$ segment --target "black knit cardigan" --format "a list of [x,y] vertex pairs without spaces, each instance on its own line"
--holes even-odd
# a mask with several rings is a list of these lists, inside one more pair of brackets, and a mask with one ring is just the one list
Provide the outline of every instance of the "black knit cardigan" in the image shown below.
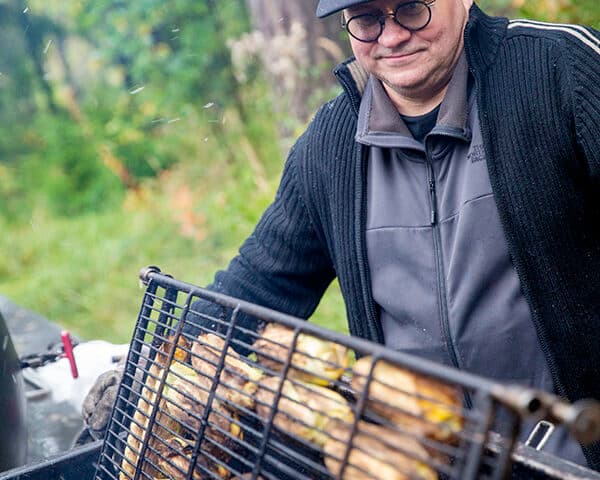
[[[469,68],[475,79],[480,118],[491,183],[509,251],[558,393],[571,401],[587,397],[600,398],[600,44],[598,32],[565,27],[561,30],[486,16],[476,5],[472,7],[464,38]],[[366,212],[366,149],[354,141],[360,97],[366,76],[352,59],[335,70],[345,91],[321,109],[290,151],[276,198],[226,270],[216,274],[213,289],[304,318],[309,318],[330,282],[337,276],[346,305],[350,333],[379,343],[384,341],[376,305],[372,296],[365,244]],[[590,466],[600,468],[600,449],[598,445],[584,449]]]

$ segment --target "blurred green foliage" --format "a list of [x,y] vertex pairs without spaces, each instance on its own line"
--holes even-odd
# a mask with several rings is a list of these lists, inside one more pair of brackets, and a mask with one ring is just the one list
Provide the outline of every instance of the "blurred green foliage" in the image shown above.
[[[283,118],[272,109],[272,89],[258,64],[251,66],[244,81],[235,78],[228,42],[252,29],[244,0],[139,0],[127,3],[121,0],[28,0],[0,0],[0,171],[0,293],[69,328],[82,337],[128,342],[142,294],[137,283],[137,271],[153,263],[174,276],[202,286],[210,282],[216,269],[225,267],[274,195],[283,163],[285,142],[279,137],[281,124],[294,133],[305,126],[290,112]],[[493,13],[600,26],[600,2],[592,0],[480,0],[480,5]],[[319,308],[314,321],[337,330],[345,330],[345,315],[339,289],[334,283]],[[331,87],[324,86],[311,94],[311,104],[332,96]],[[319,78],[319,72],[299,72],[300,77]]]
[[594,0],[512,0],[518,6],[521,16],[554,22],[565,23],[571,23],[588,25],[598,29],[600,28],[600,2]]

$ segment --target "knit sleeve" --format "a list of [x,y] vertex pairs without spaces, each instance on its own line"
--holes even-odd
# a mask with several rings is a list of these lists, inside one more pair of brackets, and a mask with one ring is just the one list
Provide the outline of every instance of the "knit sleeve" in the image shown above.
[[580,27],[579,34],[571,43],[569,54],[573,71],[575,122],[578,143],[587,161],[592,177],[600,183],[600,33],[590,28]]
[[287,163],[274,201],[265,212],[253,232],[241,247],[239,254],[231,263],[227,271],[216,276],[216,286],[229,285],[229,289],[235,284],[235,292],[249,292],[251,298],[264,305],[287,313],[306,318],[314,311],[324,291],[335,276],[330,259],[314,229],[298,185],[295,171],[297,167],[296,156],[301,154],[298,149],[294,149]]

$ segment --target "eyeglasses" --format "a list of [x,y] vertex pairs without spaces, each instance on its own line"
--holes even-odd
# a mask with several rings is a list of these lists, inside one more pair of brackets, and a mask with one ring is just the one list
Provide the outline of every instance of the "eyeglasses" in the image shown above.
[[430,23],[432,14],[431,7],[435,0],[424,1],[422,0],[416,0],[403,3],[397,6],[393,12],[383,13],[367,13],[354,16],[345,21],[342,17],[342,27],[354,38],[359,41],[368,43],[377,41],[384,29],[387,17],[392,17],[397,24],[412,32],[418,31],[423,29]]

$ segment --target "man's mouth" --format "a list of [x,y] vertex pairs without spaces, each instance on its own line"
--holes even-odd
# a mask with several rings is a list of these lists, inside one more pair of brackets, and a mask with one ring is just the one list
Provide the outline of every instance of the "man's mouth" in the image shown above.
[[404,58],[408,58],[420,52],[418,51],[420,50],[414,50],[416,51],[402,52],[393,53],[389,54],[380,56],[380,59],[389,60],[399,60]]

